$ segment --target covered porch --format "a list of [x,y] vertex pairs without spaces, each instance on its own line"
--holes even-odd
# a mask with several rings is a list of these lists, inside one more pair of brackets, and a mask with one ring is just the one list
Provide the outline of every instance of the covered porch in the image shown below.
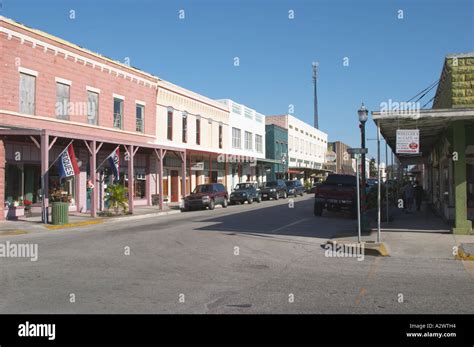
[[[0,169],[0,199],[6,211],[12,205],[27,205],[28,212],[34,214],[41,213],[43,222],[47,223],[50,210],[50,203],[57,195],[69,202],[69,210],[71,214],[96,216],[107,209],[105,201],[105,187],[113,182],[113,176],[106,159],[117,148],[120,154],[120,179],[118,183],[127,187],[128,213],[133,214],[136,206],[157,206],[160,210],[164,210],[163,177],[163,160],[167,154],[178,157],[184,172],[186,168],[186,152],[182,149],[147,143],[135,142],[112,137],[87,135],[47,129],[34,129],[2,128],[0,132],[0,158],[5,163]],[[55,160],[70,143],[74,149],[80,172],[71,178],[63,181],[59,180]],[[8,212],[2,215],[3,219],[7,216]],[[180,185],[185,186],[184,178]]]
[[[467,234],[472,233],[472,221],[474,217],[474,108],[451,108],[449,109],[433,109],[410,111],[372,112],[373,118],[383,136],[401,164],[402,169],[416,164],[421,168],[417,174],[417,178],[423,186],[428,202],[443,219],[452,223],[452,232],[456,234]],[[419,154],[406,154],[396,153],[396,133],[398,129],[419,129]]]

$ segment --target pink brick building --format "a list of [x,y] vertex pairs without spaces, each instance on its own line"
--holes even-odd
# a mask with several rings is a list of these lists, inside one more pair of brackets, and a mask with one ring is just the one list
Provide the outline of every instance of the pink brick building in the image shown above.
[[[129,208],[132,213],[134,205],[152,205],[152,196],[156,194],[161,207],[163,198],[160,170],[163,170],[163,158],[168,155],[178,158],[185,170],[186,154],[184,149],[161,144],[156,141],[157,125],[156,117],[157,111],[156,102],[159,78],[84,49],[42,32],[31,29],[0,16],[0,206],[23,200],[32,201],[34,211],[46,211],[51,199],[60,196],[71,201],[70,210],[96,215],[103,207],[104,188],[113,178],[107,163],[100,165],[114,149],[119,148],[121,155],[121,180],[129,188]],[[80,173],[73,178],[60,182],[54,161],[68,144],[72,145],[80,165]],[[88,189],[88,183],[93,183],[94,189]],[[183,188],[186,181],[182,179]]]

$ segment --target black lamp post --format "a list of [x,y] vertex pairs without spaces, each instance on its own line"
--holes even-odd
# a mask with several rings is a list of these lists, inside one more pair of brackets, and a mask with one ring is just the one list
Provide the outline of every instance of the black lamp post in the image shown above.
[[[366,207],[366,155],[364,152],[361,156],[362,165],[361,166],[362,183],[361,196],[361,213],[364,219],[365,215]],[[361,148],[365,148],[366,144],[365,133],[365,124],[368,119],[368,110],[363,103],[358,111],[358,116],[360,124],[361,134]]]
[[[358,111],[358,115],[360,124],[361,134],[361,148],[365,148],[366,144],[365,128],[365,124],[368,119],[368,111],[362,102],[361,108]],[[366,178],[366,162],[365,164],[366,156],[364,152],[362,155],[362,179],[364,184],[365,184]]]

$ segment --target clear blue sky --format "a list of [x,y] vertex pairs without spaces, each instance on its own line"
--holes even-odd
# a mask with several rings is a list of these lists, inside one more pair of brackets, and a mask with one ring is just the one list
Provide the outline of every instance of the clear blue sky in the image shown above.
[[[440,77],[445,54],[474,51],[474,0],[414,0],[402,1],[380,0],[293,0],[209,0],[179,1],[123,0],[62,0],[0,0],[2,15],[60,37],[119,61],[129,57],[132,65],[211,98],[230,98],[249,106],[264,114],[282,114],[288,112],[288,105],[294,104],[296,116],[312,125],[312,95],[311,62],[318,61],[320,65],[318,86],[320,128],[329,134],[330,141],[340,140],[352,146],[359,146],[357,111],[362,101],[372,110],[378,110],[381,102],[391,99],[395,101],[406,101]],[[369,120],[367,138],[375,138],[376,132],[373,122]],[[370,156],[375,156],[375,141],[368,141]],[[180,9],[185,9],[185,20],[180,20],[177,14]],[[295,17],[292,21],[288,19],[288,10],[294,10]],[[240,67],[234,67],[234,57],[240,57]],[[349,66],[343,66],[343,57],[349,57]],[[75,20],[69,19],[70,9],[75,11]],[[403,10],[403,19],[397,19],[399,9]],[[428,101],[433,93],[423,100]]]

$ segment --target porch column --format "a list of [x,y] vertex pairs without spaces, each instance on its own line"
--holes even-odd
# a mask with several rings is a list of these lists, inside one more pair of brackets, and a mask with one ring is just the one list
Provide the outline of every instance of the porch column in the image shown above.
[[209,182],[207,183],[212,183],[212,156],[210,153],[209,158]]
[[97,145],[96,140],[92,140],[90,146],[91,146],[90,151],[91,151],[90,156],[90,179],[95,188],[92,189],[91,204],[91,217],[96,217],[97,215],[98,193],[98,190],[101,189],[97,181],[96,170],[97,162],[96,164]]
[[145,184],[145,194],[148,207],[152,205],[151,192],[151,164],[150,159],[151,155],[147,155],[146,158],[145,179],[146,177]]
[[186,150],[184,150],[182,154],[182,194],[183,200],[186,195]]
[[4,198],[5,200],[5,178],[6,180],[5,173],[6,160],[5,153],[5,148],[4,139],[0,137],[0,208],[1,206],[0,220],[4,220],[5,218],[3,208],[4,210],[5,203]]
[[42,222],[46,224],[48,223],[49,203],[49,176],[48,172],[49,162],[49,136],[44,130],[41,135],[41,174],[42,196]]
[[465,121],[457,121],[453,123],[453,148],[454,154],[457,154],[457,160],[454,160],[454,180],[455,202],[455,225],[453,229],[453,234],[468,234],[472,232],[472,222],[467,219],[467,194],[466,171],[466,140]]
[[224,180],[226,189],[227,190],[229,191],[228,182],[228,160],[226,159],[224,164],[225,168]]
[[158,165],[158,170],[159,178],[158,182],[159,194],[159,209],[162,210],[163,210],[163,154],[163,149],[160,148],[159,150]]
[[129,155],[128,164],[128,197],[129,211],[132,215],[133,214],[134,208],[134,147],[135,146],[131,145],[128,148],[128,157]]

